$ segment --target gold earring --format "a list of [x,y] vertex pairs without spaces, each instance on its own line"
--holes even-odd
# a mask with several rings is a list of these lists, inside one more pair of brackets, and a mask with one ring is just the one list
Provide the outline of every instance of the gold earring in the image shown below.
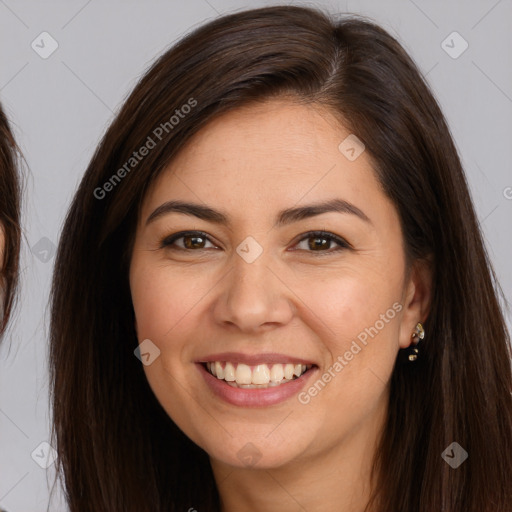
[[425,332],[422,323],[418,322],[411,336],[412,341],[412,345],[409,350],[408,360],[412,362],[413,361],[417,360],[419,352],[417,346],[421,340],[423,340],[425,336]]

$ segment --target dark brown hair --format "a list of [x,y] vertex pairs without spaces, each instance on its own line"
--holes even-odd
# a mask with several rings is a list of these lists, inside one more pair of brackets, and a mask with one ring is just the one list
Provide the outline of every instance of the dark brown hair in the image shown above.
[[20,218],[21,186],[18,172],[19,152],[6,117],[0,105],[0,229],[3,229],[4,239],[3,258],[0,258],[0,297],[4,297],[0,303],[0,335],[4,332],[11,314],[15,301],[18,282],[19,256],[21,237]]
[[[414,63],[394,37],[366,18],[348,15],[336,20],[316,9],[277,5],[220,17],[192,32],[157,60],[133,91],[104,136],[86,172],[66,218],[56,261],[52,295],[51,340],[51,373],[55,439],[70,510],[137,511],[219,510],[218,496],[207,454],[193,443],[173,424],[152,393],[139,360],[132,354],[137,345],[128,276],[131,251],[139,207],[149,184],[165,169],[190,137],[218,115],[248,103],[280,96],[328,107],[348,129],[364,142],[379,181],[400,215],[408,262],[431,256],[433,263],[433,298],[420,360],[414,365],[396,364],[391,379],[388,419],[375,460],[376,485],[372,509],[381,512],[510,512],[512,508],[512,386],[510,341],[498,300],[501,292],[485,249],[461,163],[442,112]],[[126,162],[165,121],[169,123],[165,138],[128,172]],[[445,463],[440,454],[455,440],[469,453],[469,459],[456,470]],[[197,104],[175,124],[168,122],[178,109],[192,100]]]

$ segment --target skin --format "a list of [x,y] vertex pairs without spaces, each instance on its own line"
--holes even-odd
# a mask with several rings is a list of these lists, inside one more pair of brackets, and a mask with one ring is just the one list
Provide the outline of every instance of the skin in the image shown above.
[[[144,367],[151,388],[170,417],[196,443],[208,453],[222,501],[222,512],[269,511],[362,511],[371,491],[370,467],[387,409],[390,377],[399,348],[409,347],[416,322],[426,320],[430,299],[430,274],[426,265],[416,261],[409,274],[406,270],[402,235],[397,210],[381,190],[366,150],[352,163],[337,148],[349,133],[329,112],[318,105],[303,106],[285,99],[274,99],[224,114],[198,132],[148,190],[142,205],[130,267],[130,282],[139,342],[148,338],[162,351],[152,364]],[[209,390],[193,362],[206,355],[227,351],[249,353],[276,352],[314,361],[318,367],[309,381],[311,385],[344,354],[364,329],[370,327],[397,302],[403,307],[307,405],[299,402],[296,395],[279,404],[266,407],[238,407],[224,402]],[[350,213],[328,212],[277,228],[273,221],[280,210],[336,198],[347,200],[365,213],[370,223]],[[147,217],[164,202],[177,199],[208,205],[229,215],[230,226],[219,225],[180,213],[167,213],[146,225]],[[238,245],[250,235],[263,247],[263,254],[249,264],[235,252]],[[174,248],[160,246],[161,239],[183,230],[202,230],[209,238],[177,240]],[[312,230],[324,230],[344,238],[351,246],[338,251],[336,242],[315,243],[316,236],[304,236]],[[256,447],[259,460],[250,466],[236,454],[250,441]]]

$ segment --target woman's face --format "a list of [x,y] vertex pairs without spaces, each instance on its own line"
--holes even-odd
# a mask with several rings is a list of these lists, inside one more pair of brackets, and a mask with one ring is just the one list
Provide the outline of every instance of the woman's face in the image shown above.
[[[153,184],[144,199],[131,261],[130,280],[138,336],[148,381],[159,402],[178,426],[216,461],[234,466],[276,467],[306,461],[353,441],[371,445],[383,424],[389,391],[388,384],[399,347],[408,347],[415,323],[422,320],[421,287],[414,271],[406,280],[403,241],[397,211],[378,185],[368,154],[357,142],[344,141],[349,134],[328,112],[317,106],[301,106],[280,99],[226,113],[201,130]],[[299,379],[292,376],[292,372],[300,373],[308,369]],[[172,201],[194,205],[177,207]]]

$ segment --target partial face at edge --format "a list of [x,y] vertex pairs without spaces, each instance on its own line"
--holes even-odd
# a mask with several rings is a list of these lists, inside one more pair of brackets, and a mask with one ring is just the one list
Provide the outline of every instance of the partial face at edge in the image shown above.
[[[397,210],[381,190],[366,152],[350,162],[337,147],[350,134],[324,109],[274,100],[255,106],[245,107],[218,117],[195,136],[153,184],[144,199],[130,266],[130,283],[139,342],[148,339],[161,353],[144,369],[151,387],[162,406],[181,429],[215,459],[234,466],[244,466],[240,450],[250,442],[258,449],[259,467],[276,467],[311,458],[340,445],[357,435],[371,435],[381,424],[388,397],[388,384],[398,349],[409,345],[411,332],[422,310],[415,301],[415,283],[406,282],[403,240]],[[283,401],[269,405],[236,405],[219,396],[210,385],[201,362],[215,354],[230,352],[254,355],[270,352],[315,364],[302,378],[305,384]],[[340,199],[356,207],[363,215],[333,211],[276,225],[275,220],[282,210]],[[194,203],[223,212],[229,223],[218,223],[177,212],[162,213],[147,221],[156,209],[170,200]],[[187,235],[172,241],[171,235],[184,231],[201,231]],[[312,235],[311,231],[324,231],[334,236]],[[309,391],[322,378],[325,385]]]

